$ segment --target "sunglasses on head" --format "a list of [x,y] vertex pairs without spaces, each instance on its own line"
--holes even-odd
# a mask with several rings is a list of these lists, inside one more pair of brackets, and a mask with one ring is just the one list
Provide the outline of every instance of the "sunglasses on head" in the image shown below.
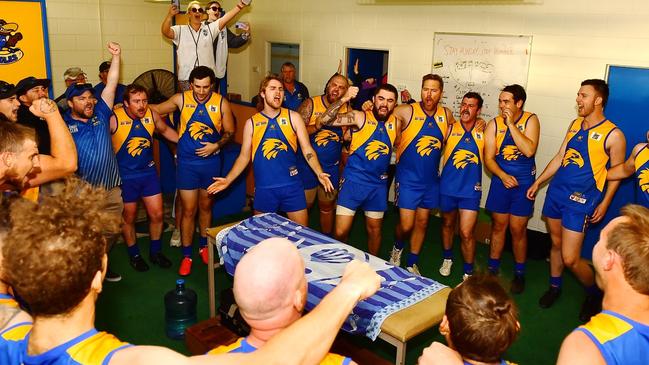
[[204,13],[204,9],[199,7],[193,7],[189,10],[191,10],[191,12],[196,13],[196,12],[200,13]]

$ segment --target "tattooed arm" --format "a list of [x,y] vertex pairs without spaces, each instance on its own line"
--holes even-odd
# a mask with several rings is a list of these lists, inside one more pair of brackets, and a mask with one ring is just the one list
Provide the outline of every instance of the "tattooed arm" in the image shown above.
[[300,115],[306,126],[307,133],[310,135],[317,132],[316,125],[308,125],[308,124],[313,112],[313,100],[309,98],[305,100],[299,107],[297,111]]
[[[358,87],[350,86],[344,96],[339,100],[331,104],[324,113],[319,116],[316,120],[316,130],[321,129],[323,125],[339,125],[335,123],[335,121],[339,115],[339,111],[342,106],[347,103],[357,95],[358,91]],[[342,125],[354,125],[352,124],[339,124]],[[346,113],[341,115],[347,115],[351,113]]]
[[[350,126],[355,127],[359,129],[364,121],[364,113],[352,110],[346,113],[341,113],[336,115],[335,118],[322,125],[335,126]],[[323,126],[318,126],[319,129]]]
[[327,192],[333,191],[333,186],[329,178],[329,174],[324,172],[312,147],[309,140],[308,135],[301,119],[298,113],[291,111],[291,122],[295,130],[296,136],[303,155],[307,163],[317,176],[319,181],[324,187]]
[[35,168],[27,183],[28,187],[38,186],[44,183],[64,177],[73,173],[77,168],[77,150],[73,139],[55,103],[51,99],[44,98],[35,101],[30,108],[31,112],[38,117],[42,118],[46,121],[50,135],[51,147],[51,155],[38,155],[40,167]]

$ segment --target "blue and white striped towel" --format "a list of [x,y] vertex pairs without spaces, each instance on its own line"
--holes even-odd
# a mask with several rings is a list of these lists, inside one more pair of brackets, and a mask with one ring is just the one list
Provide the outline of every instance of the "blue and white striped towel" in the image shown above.
[[217,247],[221,261],[230,275],[234,274],[236,265],[247,250],[266,238],[277,237],[285,237],[295,243],[305,263],[305,271],[309,284],[306,310],[311,310],[319,303],[321,299],[337,285],[347,264],[354,258],[369,263],[384,279],[378,292],[366,300],[359,302],[347,319],[342,328],[347,332],[355,334],[362,334],[374,340],[378,337],[382,323],[390,315],[427,298],[445,287],[432,279],[416,276],[403,269],[392,265],[383,260],[308,228],[304,227],[276,214],[264,214],[247,219],[236,225],[220,232],[217,236]]

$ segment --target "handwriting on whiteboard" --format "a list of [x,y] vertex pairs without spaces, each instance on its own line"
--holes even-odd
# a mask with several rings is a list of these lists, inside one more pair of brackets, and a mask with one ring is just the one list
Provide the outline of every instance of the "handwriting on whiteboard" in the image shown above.
[[531,36],[503,36],[444,33],[435,33],[433,73],[439,74],[444,79],[445,85],[442,101],[458,117],[459,109],[463,95],[470,91],[478,92],[483,98],[482,118],[488,120],[498,115],[498,103],[497,99],[500,91],[506,85],[516,83],[526,87],[531,47]]

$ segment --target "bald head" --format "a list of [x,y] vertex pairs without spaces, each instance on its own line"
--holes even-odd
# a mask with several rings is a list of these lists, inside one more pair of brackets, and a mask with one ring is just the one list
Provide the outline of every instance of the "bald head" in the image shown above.
[[335,102],[342,98],[345,94],[349,87],[349,83],[347,78],[339,74],[335,74],[327,82],[325,91],[327,100],[330,104]]
[[234,277],[234,293],[236,301],[244,318],[252,327],[256,327],[251,321],[264,321],[282,318],[293,318],[295,313],[300,314],[304,304],[305,287],[304,264],[294,244],[283,238],[271,238],[261,242],[248,252],[244,256],[237,265]]

